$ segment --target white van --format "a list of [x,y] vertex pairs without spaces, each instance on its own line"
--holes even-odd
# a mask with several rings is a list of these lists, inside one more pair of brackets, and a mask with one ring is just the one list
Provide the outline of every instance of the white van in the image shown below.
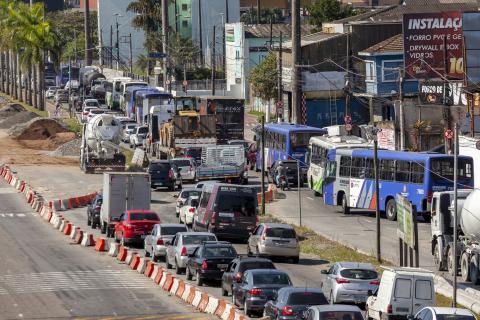
[[433,273],[427,270],[418,268],[409,268],[403,267],[401,268],[385,268],[381,280],[378,290],[375,294],[368,297],[366,304],[366,316],[367,320],[373,319],[378,320],[390,320],[407,319],[407,315],[415,315],[421,308],[429,306],[435,306],[435,297]]

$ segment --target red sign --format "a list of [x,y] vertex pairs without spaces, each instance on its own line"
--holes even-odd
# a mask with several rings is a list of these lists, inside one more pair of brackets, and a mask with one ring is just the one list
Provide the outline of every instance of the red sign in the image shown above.
[[277,100],[276,105],[278,108],[283,108],[284,104],[283,101],[278,101]]
[[185,79],[182,83],[183,86],[186,87],[188,86],[188,81],[186,80]]
[[461,12],[455,11],[450,12],[429,13],[413,14],[405,14],[403,20],[403,35],[405,70],[405,78],[441,78],[446,73],[448,77],[463,79],[463,45],[462,16]]
[[454,134],[452,130],[450,129],[445,129],[444,133],[444,137],[449,140],[453,138]]

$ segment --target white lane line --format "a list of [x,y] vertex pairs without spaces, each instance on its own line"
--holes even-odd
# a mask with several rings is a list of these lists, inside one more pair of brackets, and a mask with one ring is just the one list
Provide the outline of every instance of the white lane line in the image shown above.
[[313,201],[314,199],[311,197],[307,196],[307,200],[308,199]]

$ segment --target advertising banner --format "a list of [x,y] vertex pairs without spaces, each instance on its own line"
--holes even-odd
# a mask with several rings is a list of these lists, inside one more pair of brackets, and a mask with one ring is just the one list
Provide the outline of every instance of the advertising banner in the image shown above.
[[397,222],[397,233],[400,238],[412,248],[414,244],[414,230],[413,219],[416,219],[416,214],[410,201],[405,197],[398,193],[396,196]]
[[428,13],[414,14],[405,14],[403,20],[405,68],[405,78],[414,78],[418,79],[427,78],[439,78],[446,73],[449,78],[458,79],[463,79],[463,44],[462,21],[462,12],[453,11],[451,12]]
[[[447,83],[442,80],[427,80],[419,83],[419,100],[420,104],[425,105],[443,105],[444,103],[448,105],[463,106],[467,106],[467,98],[464,91],[464,86],[463,81],[451,81]],[[444,92],[446,87],[448,92]]]

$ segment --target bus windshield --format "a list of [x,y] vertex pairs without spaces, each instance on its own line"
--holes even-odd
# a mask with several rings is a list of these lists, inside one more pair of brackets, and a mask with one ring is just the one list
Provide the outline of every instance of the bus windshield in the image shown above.
[[[431,160],[431,165],[432,179],[433,183],[448,180],[454,180],[454,162],[453,158],[439,158]],[[458,164],[458,179],[472,179],[472,164],[465,159],[459,159]]]
[[309,144],[309,141],[312,136],[319,135],[319,133],[311,132],[291,132],[290,135],[290,141],[291,147],[292,149],[303,148],[307,148]]

